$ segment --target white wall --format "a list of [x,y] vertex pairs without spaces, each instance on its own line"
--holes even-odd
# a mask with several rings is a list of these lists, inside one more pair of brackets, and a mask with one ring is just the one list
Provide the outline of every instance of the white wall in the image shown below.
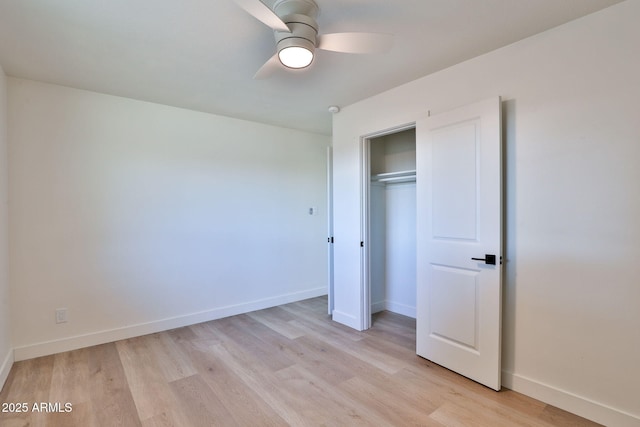
[[416,182],[386,184],[372,183],[370,189],[370,231],[369,238],[370,260],[370,274],[369,279],[371,306],[372,313],[386,310],[415,318],[416,313]]
[[11,346],[10,331],[8,264],[8,179],[7,146],[6,103],[6,78],[4,72],[0,66],[0,391],[5,382],[13,361],[13,352]]
[[[10,190],[10,277],[13,311],[13,343],[17,360],[183,325],[314,296],[326,294],[326,150],[330,137],[9,77],[8,83]],[[54,324],[55,309],[68,308],[68,323]],[[318,215],[309,216],[308,208],[318,207]]]
[[413,122],[430,110],[433,114],[497,95],[503,96],[506,176],[506,248],[503,353],[504,385],[608,425],[638,425],[640,421],[640,308],[640,262],[640,166],[640,84],[640,57],[638,53],[640,1],[627,1],[602,11],[344,108],[334,121],[335,319],[358,328],[361,313],[359,271],[360,205],[359,136]]
[[386,213],[386,222],[385,227],[386,241],[385,296],[385,308],[390,311],[414,318],[416,318],[416,183],[412,182],[388,184],[385,189]]

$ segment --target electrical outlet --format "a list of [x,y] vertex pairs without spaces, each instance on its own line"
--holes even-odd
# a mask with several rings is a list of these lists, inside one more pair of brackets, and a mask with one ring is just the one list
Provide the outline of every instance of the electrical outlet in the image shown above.
[[55,314],[55,319],[57,324],[64,323],[68,322],[67,317],[67,309],[65,308],[59,308],[61,309],[56,309]]

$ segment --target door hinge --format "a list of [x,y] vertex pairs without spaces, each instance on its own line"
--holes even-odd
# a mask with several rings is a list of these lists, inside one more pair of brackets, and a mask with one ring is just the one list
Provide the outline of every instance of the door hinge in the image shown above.
[[364,247],[364,243],[362,240],[360,243],[360,247]]
[[334,237],[332,236],[330,237],[328,237],[328,243],[329,243],[333,244],[334,242]]

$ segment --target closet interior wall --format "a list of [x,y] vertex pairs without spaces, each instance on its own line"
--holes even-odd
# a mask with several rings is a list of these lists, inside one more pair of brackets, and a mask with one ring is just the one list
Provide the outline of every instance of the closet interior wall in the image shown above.
[[371,175],[369,197],[370,202],[369,209],[370,263],[369,283],[372,313],[387,310],[415,318],[416,304],[416,183],[415,179],[416,157],[415,129],[409,129],[400,132],[370,139],[370,169]]

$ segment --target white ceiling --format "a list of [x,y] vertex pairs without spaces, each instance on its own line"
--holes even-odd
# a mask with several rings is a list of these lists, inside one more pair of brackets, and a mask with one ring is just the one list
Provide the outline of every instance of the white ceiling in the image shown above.
[[[614,4],[621,0],[317,0],[321,10],[318,20],[320,34],[347,31],[393,32],[396,44],[388,54],[352,55],[320,51],[310,69],[296,72],[282,70],[266,80],[253,80],[252,76],[274,52],[273,31],[228,0],[0,0],[0,64],[8,75],[191,109],[327,134],[331,134],[331,117],[327,110],[328,105],[346,105]],[[274,0],[263,0],[270,7]]]

